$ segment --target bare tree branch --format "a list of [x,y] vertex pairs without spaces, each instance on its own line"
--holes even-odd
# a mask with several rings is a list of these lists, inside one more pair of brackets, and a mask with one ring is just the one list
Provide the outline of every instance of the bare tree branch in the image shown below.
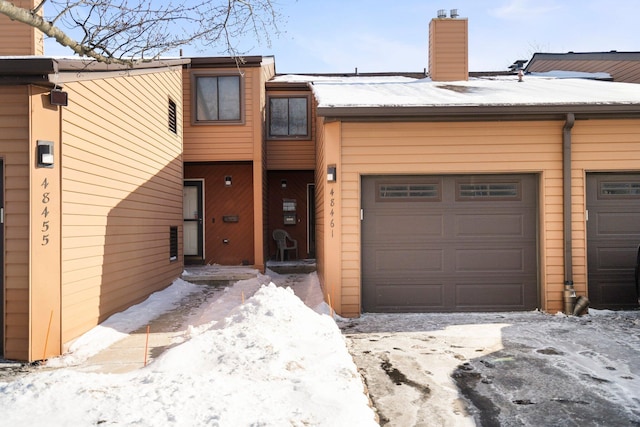
[[[0,0],[0,12],[13,20],[35,27],[64,46],[68,47],[79,56],[91,58],[100,62],[130,65],[150,60],[182,46],[197,45],[204,47],[216,47],[227,55],[236,56],[243,54],[238,48],[240,39],[247,34],[269,45],[271,34],[278,34],[278,23],[281,17],[272,0],[180,0],[167,2],[160,0],[43,0],[32,10],[17,7],[5,0]],[[44,9],[45,17],[40,16]]]

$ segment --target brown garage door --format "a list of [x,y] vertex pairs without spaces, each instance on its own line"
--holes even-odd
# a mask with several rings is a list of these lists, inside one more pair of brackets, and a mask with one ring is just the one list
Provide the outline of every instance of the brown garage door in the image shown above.
[[478,176],[370,176],[362,178],[362,269],[363,275],[362,296],[363,310],[367,312],[422,312],[526,310],[538,307],[536,219],[537,183],[535,175],[482,175]]
[[588,215],[587,228],[588,286],[590,305],[595,308],[606,309],[629,309],[638,307],[638,299],[635,288],[634,270],[638,248],[640,244],[640,174],[620,174],[594,173],[587,175],[587,205]]

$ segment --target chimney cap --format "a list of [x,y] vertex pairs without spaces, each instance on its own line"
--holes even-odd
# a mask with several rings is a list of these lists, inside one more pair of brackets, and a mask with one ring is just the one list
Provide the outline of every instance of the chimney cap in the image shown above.
[[458,9],[451,9],[450,12],[450,17],[455,19],[456,18],[459,16],[458,11]]
[[514,61],[514,63],[513,64],[509,66],[509,70],[513,72],[518,71],[524,69],[524,64],[525,64],[529,61],[526,59],[521,59]]
[[440,18],[445,18],[447,17],[446,10],[444,9],[439,9],[437,12],[437,17]]

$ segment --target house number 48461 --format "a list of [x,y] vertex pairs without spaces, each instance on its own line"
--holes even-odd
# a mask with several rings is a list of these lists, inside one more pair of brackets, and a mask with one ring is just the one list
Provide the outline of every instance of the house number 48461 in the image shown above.
[[42,222],[41,234],[42,240],[41,245],[45,246],[49,244],[49,222],[48,217],[50,212],[48,206],[51,200],[50,197],[50,192],[46,191],[47,188],[49,184],[47,178],[45,178],[42,183],[41,186],[45,191],[43,191],[41,201],[43,208],[41,215],[43,219]]

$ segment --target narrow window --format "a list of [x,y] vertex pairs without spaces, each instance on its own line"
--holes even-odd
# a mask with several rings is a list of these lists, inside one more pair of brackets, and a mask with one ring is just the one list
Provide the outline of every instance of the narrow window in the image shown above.
[[308,97],[273,97],[269,99],[269,137],[274,138],[300,138],[309,136],[308,123]]
[[599,198],[607,199],[616,198],[640,198],[640,182],[636,181],[632,181],[600,181],[600,189]]
[[382,182],[377,184],[377,188],[376,201],[381,202],[436,202],[441,200],[441,184],[436,181],[425,181],[421,182]]
[[198,122],[239,122],[241,119],[241,111],[240,80],[240,76],[196,76],[195,81],[196,90],[195,97],[195,120]]
[[172,261],[177,260],[178,256],[178,227],[174,226],[170,227],[170,243],[169,247],[170,255],[170,261]]
[[169,99],[168,110],[168,124],[169,130],[175,134],[177,134],[177,108],[176,104],[173,100]]
[[458,191],[457,200],[520,200],[520,185],[516,182],[495,182],[473,183],[462,183],[458,182]]

